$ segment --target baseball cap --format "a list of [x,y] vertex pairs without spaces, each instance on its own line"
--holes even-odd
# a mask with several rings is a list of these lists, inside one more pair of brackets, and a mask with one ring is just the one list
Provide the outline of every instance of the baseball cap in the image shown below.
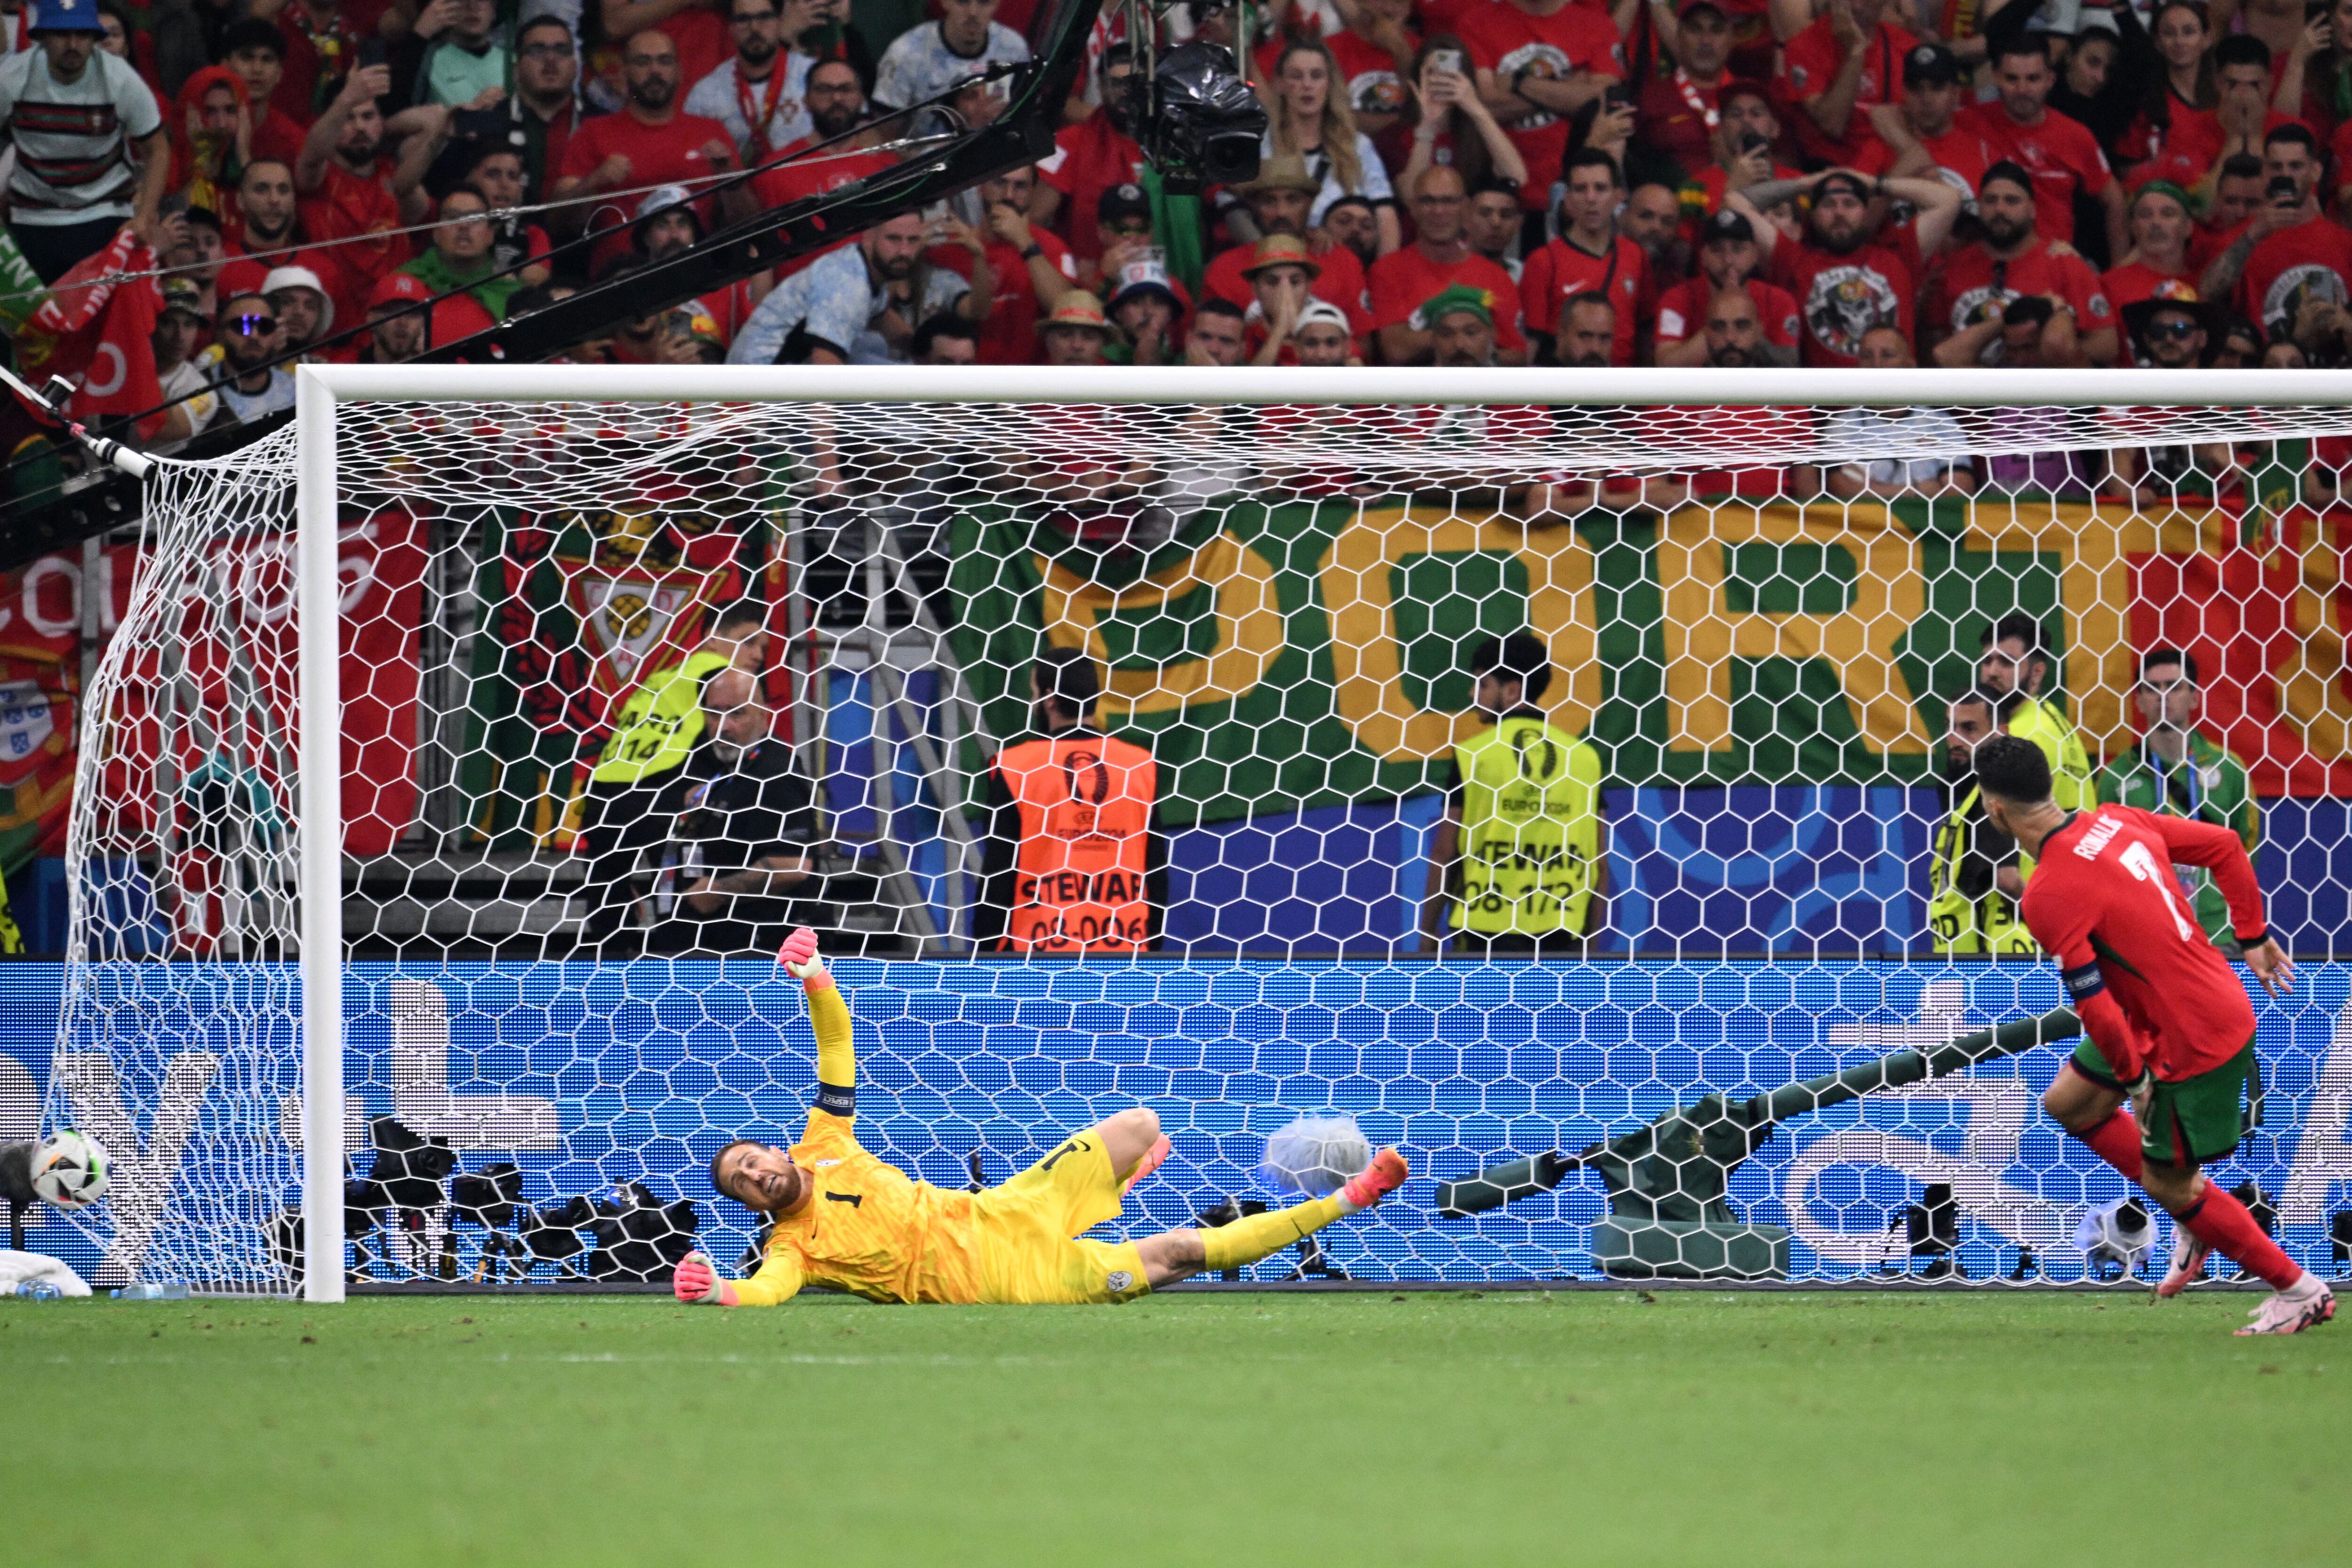
[[1170,277],[1163,261],[1153,257],[1144,257],[1121,267],[1109,297],[1109,305],[1114,309],[1125,300],[1141,293],[1157,293],[1165,298],[1180,311],[1189,308],[1191,301],[1182,284]]
[[1998,180],[2017,185],[2031,195],[2034,190],[2032,176],[2024,167],[2011,160],[2002,160],[1989,165],[1978,181],[1979,193],[1987,185]]
[[1706,220],[1702,232],[1702,245],[1718,242],[1753,242],[1755,238],[1753,225],[1744,214],[1727,207],[1717,211]]
[[425,301],[433,298],[433,292],[421,278],[413,274],[396,271],[381,277],[371,292],[368,302],[369,309],[388,305]]
[[1844,188],[1859,201],[1867,204],[1873,195],[1869,181],[1858,175],[1841,172],[1832,173],[1819,181],[1813,188],[1812,195],[1816,204],[1832,189]]
[[1137,216],[1150,217],[1152,209],[1149,196],[1138,183],[1126,183],[1105,191],[1098,200],[1097,214],[1099,220],[1107,221],[1118,218]]
[[635,214],[636,219],[643,220],[670,207],[688,204],[692,200],[691,194],[684,185],[672,183],[658,186],[646,193],[638,204]]
[[1727,20],[1728,14],[1726,8],[1728,0],[1680,0],[1675,12],[1678,20],[1688,16],[1696,10],[1708,10]]
[[1906,55],[1903,70],[1903,78],[1906,84],[1918,83],[1952,84],[1958,82],[1961,76],[1959,63],[1954,52],[1940,43],[1926,42],[1916,46]]
[[30,29],[34,32],[75,32],[103,33],[103,28],[95,0],[38,0]]
[[162,279],[163,311],[181,310],[201,319],[205,315],[202,308],[202,289],[194,279],[184,277],[169,277]]
[[1328,301],[1317,299],[1311,301],[1298,315],[1294,327],[1294,334],[1312,324],[1326,324],[1338,326],[1344,334],[1350,333],[1350,325],[1345,312],[1339,307]]

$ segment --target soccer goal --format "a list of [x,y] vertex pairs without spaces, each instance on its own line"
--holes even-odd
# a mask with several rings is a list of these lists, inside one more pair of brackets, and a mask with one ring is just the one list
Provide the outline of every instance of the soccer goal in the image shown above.
[[[296,425],[221,462],[158,464],[129,605],[88,689],[69,841],[71,950],[45,1120],[95,1134],[114,1157],[113,1195],[81,1224],[100,1277],[339,1300],[351,1281],[656,1281],[688,1241],[729,1262],[751,1239],[701,1168],[733,1136],[792,1139],[814,1082],[805,1022],[763,954],[790,925],[818,925],[858,1013],[869,1145],[935,1183],[999,1182],[1061,1133],[1139,1099],[1159,1108],[1177,1152],[1138,1200],[1157,1228],[1274,1195],[1257,1166],[1266,1135],[1301,1113],[1347,1113],[1430,1175],[1324,1252],[1260,1269],[1358,1280],[2101,1278],[2103,1177],[2032,1121],[2064,1033],[2044,1019],[2063,998],[2015,922],[2021,868],[1969,820],[1965,736],[1996,727],[2044,735],[2065,790],[2228,821],[2258,852],[2277,933],[2314,960],[2347,945],[2352,413],[2332,372],[836,369],[304,366]],[[2263,1014],[2272,1095],[2239,1164],[2315,1263],[2352,1160],[2352,1053],[2333,1041],[2345,977],[2322,961],[2302,997]],[[1074,722],[1150,754],[1152,849],[1122,877],[1055,894],[1026,873],[1021,802],[992,794],[990,758],[1043,724]],[[1480,841],[1473,781],[1508,689],[1517,774],[1580,791],[1582,827],[1537,850]],[[1762,1121],[1734,1158],[1676,1116],[1715,1094]],[[2226,941],[2210,888],[2181,891]]]

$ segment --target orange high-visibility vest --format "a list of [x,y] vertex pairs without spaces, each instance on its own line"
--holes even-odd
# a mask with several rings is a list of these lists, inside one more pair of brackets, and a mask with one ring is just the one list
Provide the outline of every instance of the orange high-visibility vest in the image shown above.
[[1031,740],[1006,747],[996,765],[1018,807],[1020,821],[1013,903],[1001,951],[1057,953],[1142,951],[1149,941],[1150,912],[1146,889],[1149,831],[1156,792],[1156,767],[1149,751],[1129,743],[1091,734]]

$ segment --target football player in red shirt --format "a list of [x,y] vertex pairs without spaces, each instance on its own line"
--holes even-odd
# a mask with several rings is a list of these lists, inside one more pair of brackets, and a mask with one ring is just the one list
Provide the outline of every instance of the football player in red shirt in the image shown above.
[[1898,70],[1917,40],[1910,32],[1885,18],[1888,0],[1831,0],[1828,10],[1787,41],[1775,85],[1791,106],[1801,145],[1810,158],[1856,167],[1871,155],[1877,140],[1869,114],[1874,106],[1900,99]]
[[[1614,313],[1615,345],[1610,362],[1620,367],[1633,364],[1637,306],[1644,295],[1648,274],[1647,256],[1639,245],[1617,233],[1616,214],[1622,190],[1616,162],[1606,152],[1588,146],[1570,155],[1565,172],[1567,189],[1561,203],[1562,235],[1526,259],[1519,285],[1527,330],[1541,339],[1553,337],[1564,300],[1589,292],[1605,296]],[[1557,362],[1570,362],[1563,350]]]
[[2260,887],[2241,840],[2227,827],[2116,805],[2069,813],[2053,803],[2048,759],[2032,740],[1997,735],[1977,746],[1974,761],[1989,821],[2036,863],[2020,907],[2034,939],[2055,957],[2086,1036],[2042,1099],[2052,1117],[2164,1207],[2177,1221],[2171,1266],[2157,1294],[2173,1296],[2200,1275],[2207,1250],[2219,1250],[2274,1288],[2239,1333],[2292,1333],[2332,1319],[2336,1306],[2329,1289],[2287,1258],[2235,1197],[2201,1176],[2198,1166],[2232,1152],[2246,1132],[2242,1099],[2254,1073],[2255,1015],[2239,978],[2199,925],[2173,870],[2175,862],[2206,867],[2227,899],[2233,930],[2248,967],[2273,996],[2292,990],[2294,966],[2266,929]]
[[1925,334],[1936,342],[1935,361],[1948,368],[2002,362],[2001,317],[2008,301],[2027,295],[2043,296],[2074,315],[2074,334],[2080,362],[2105,367],[2116,362],[2118,337],[2115,314],[2096,273],[2071,248],[2037,233],[2038,213],[2032,176],[2017,164],[2004,161],[1990,166],[1980,181],[1978,216],[1983,237],[1949,256],[1939,285],[1930,292]]
[[2105,212],[2106,256],[2121,256],[2128,246],[2123,194],[2095,139],[2082,123],[2045,106],[2056,80],[2042,42],[2031,37],[2013,39],[1998,47],[1994,75],[2000,94],[1998,104],[1979,105],[1961,118],[1980,131],[1996,153],[2026,168],[2034,178],[2040,232],[2050,238],[2074,243],[2076,236],[2074,203],[2077,192],[2099,199]]

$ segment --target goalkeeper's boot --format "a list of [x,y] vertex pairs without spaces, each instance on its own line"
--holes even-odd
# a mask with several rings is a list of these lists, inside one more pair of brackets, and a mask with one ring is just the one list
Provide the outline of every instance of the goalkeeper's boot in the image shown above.
[[1402,1155],[1391,1147],[1380,1150],[1363,1171],[1346,1183],[1336,1196],[1350,1214],[1372,1207],[1385,1196],[1402,1186],[1410,1174],[1408,1166]]
[[1121,1187],[1123,1197],[1136,1185],[1157,1170],[1171,1154],[1172,1146],[1170,1137],[1163,1133],[1139,1159],[1135,1168]]
[[2264,1334],[2291,1334],[2331,1321],[2336,1312],[2336,1303],[2332,1290],[2307,1271],[2294,1285],[2273,1292],[2247,1314],[2253,1321],[2234,1332],[2240,1336]]
[[2191,1234],[2187,1227],[2175,1219],[2169,1264],[2167,1273],[2155,1288],[2155,1297],[2168,1299],[2178,1295],[2190,1285],[2203,1279],[2210,1249],[2207,1244]]

